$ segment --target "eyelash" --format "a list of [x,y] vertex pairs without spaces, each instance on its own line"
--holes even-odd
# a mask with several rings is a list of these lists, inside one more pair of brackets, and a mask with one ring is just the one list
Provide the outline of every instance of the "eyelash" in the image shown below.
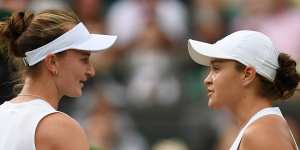
[[216,66],[212,66],[211,69],[211,70],[215,72],[219,70],[220,70],[220,68]]
[[89,63],[89,58],[82,58],[82,60],[81,58],[82,62],[87,63]]

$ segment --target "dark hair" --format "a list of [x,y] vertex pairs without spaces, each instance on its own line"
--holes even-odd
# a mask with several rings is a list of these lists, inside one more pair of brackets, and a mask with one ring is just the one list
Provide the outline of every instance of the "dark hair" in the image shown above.
[[[279,67],[277,70],[274,82],[272,82],[264,77],[258,74],[258,78],[260,82],[260,85],[257,92],[263,97],[265,97],[269,99],[276,100],[280,99],[282,100],[290,98],[294,93],[297,89],[298,84],[300,80],[300,74],[297,72],[296,67],[296,62],[288,55],[284,53],[280,53],[279,57],[278,58]],[[242,64],[238,62],[237,61],[236,69],[239,70],[243,70],[246,66]]]
[[279,56],[278,60],[279,64],[280,67],[277,69],[277,73],[274,82],[274,84],[278,92],[278,95],[274,98],[279,99],[286,99],[292,96],[297,89],[298,84],[300,80],[300,76],[296,69],[296,61],[294,60],[288,55],[284,53],[281,53]]

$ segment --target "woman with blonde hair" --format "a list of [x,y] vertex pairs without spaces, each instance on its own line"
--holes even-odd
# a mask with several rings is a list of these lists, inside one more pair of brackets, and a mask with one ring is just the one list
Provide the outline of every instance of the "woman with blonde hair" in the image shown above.
[[265,35],[259,32],[245,30],[232,33],[214,44],[211,44],[193,40],[188,40],[188,45],[189,53],[193,60],[198,63],[204,65],[209,66],[210,70],[208,75],[204,81],[208,92],[208,106],[217,109],[223,109],[230,112],[236,124],[240,127],[240,131],[230,149],[231,150],[294,150],[298,148],[291,131],[280,110],[278,107],[272,107],[272,102],[279,99],[283,100],[293,96],[300,79],[300,75],[296,70],[296,62],[286,54],[278,52],[271,40]]
[[19,94],[14,98],[0,105],[0,150],[88,150],[89,148],[84,132],[77,122],[67,115],[61,112],[57,111],[58,103],[63,96],[76,97],[80,96],[84,85],[87,79],[95,75],[95,71],[89,60],[91,52],[101,51],[110,47],[116,41],[116,36],[96,34],[91,34],[81,22],[75,14],[69,12],[57,10],[48,10],[35,14],[25,11],[15,13],[5,21],[0,22],[0,35],[2,46],[6,47],[11,58],[17,60],[23,60],[24,64],[21,70],[22,74],[21,78],[24,84]]

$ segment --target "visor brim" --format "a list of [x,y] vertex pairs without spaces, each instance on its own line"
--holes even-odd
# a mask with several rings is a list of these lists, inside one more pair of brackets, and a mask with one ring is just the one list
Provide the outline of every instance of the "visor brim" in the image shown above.
[[115,42],[117,38],[117,36],[110,35],[94,34],[90,34],[91,37],[86,41],[82,42],[82,43],[71,46],[70,48],[75,49],[86,51],[96,52],[105,50],[111,47]]

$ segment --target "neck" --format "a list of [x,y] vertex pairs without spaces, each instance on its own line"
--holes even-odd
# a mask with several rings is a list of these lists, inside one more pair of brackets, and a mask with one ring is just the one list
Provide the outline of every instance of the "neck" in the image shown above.
[[234,120],[239,127],[242,128],[255,113],[265,108],[273,106],[271,100],[265,99],[266,98],[254,97],[245,97],[245,98],[238,101],[235,105],[230,108],[228,108],[234,119]]
[[43,80],[42,78],[36,79],[32,79],[28,77],[25,80],[24,86],[20,93],[19,92],[19,96],[23,96],[30,97],[26,99],[23,98],[19,101],[25,101],[30,100],[33,98],[41,98],[50,104],[53,108],[57,109],[58,108],[58,104],[62,96],[59,95],[55,85],[54,84],[54,83],[48,80]]

